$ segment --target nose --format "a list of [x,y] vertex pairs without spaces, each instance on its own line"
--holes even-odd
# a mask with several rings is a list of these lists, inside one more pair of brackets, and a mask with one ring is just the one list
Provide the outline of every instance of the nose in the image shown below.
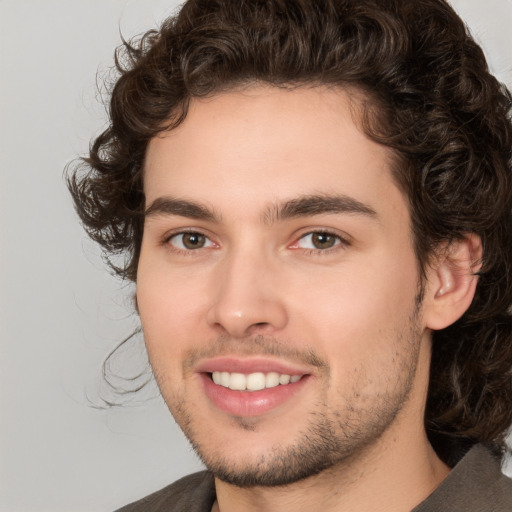
[[256,255],[239,252],[238,254],[232,254],[219,265],[214,278],[213,294],[211,304],[207,314],[207,320],[210,325],[222,333],[237,339],[242,339],[255,334],[272,334],[284,328],[288,322],[288,316],[283,297],[283,289],[279,286],[277,277],[278,271],[263,255]]

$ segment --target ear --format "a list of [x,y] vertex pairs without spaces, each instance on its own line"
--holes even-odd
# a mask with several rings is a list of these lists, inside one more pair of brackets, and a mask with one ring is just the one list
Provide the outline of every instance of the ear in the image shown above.
[[424,298],[424,320],[427,327],[433,330],[438,330],[448,327],[461,317],[469,307],[473,299],[477,284],[478,276],[474,274],[480,270],[482,257],[482,244],[480,238],[473,234],[467,234],[463,239],[454,241],[442,249],[435,258],[427,272],[427,280]]

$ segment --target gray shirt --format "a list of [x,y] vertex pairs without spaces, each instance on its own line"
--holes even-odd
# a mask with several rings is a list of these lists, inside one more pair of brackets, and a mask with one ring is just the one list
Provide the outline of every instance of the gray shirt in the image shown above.
[[[483,445],[476,445],[464,456],[435,491],[425,500],[410,512],[512,512],[512,480],[502,474],[499,461]],[[211,473],[204,471],[187,476],[141,500],[121,508],[116,512],[210,512],[215,499],[214,479]]]

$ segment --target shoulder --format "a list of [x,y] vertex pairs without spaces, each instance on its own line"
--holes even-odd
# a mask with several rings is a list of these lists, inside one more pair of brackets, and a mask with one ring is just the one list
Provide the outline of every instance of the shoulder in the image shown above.
[[213,476],[208,471],[201,471],[187,476],[156,492],[151,494],[140,500],[120,508],[115,512],[209,512],[215,499],[215,489]]
[[412,512],[429,512],[443,510],[454,512],[512,512],[512,480],[503,474],[501,470],[501,460],[493,455],[489,450],[482,445],[475,445],[452,470],[447,477],[431,496],[416,508]]

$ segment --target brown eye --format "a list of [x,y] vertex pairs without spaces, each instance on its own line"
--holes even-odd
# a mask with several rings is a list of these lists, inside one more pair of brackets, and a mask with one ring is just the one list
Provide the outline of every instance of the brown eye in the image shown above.
[[343,241],[339,236],[326,232],[319,231],[305,234],[298,240],[297,246],[303,249],[314,250],[327,250],[341,244]]
[[205,236],[197,233],[187,233],[183,235],[183,244],[186,248],[191,249],[195,249],[203,247],[205,244]]
[[192,232],[187,232],[181,233],[175,235],[170,238],[169,243],[176,248],[182,250],[193,250],[211,246],[213,245],[211,241],[204,235],[200,233]]
[[312,236],[311,241],[314,247],[318,249],[328,249],[334,246],[337,241],[337,237],[328,233],[313,233]]

